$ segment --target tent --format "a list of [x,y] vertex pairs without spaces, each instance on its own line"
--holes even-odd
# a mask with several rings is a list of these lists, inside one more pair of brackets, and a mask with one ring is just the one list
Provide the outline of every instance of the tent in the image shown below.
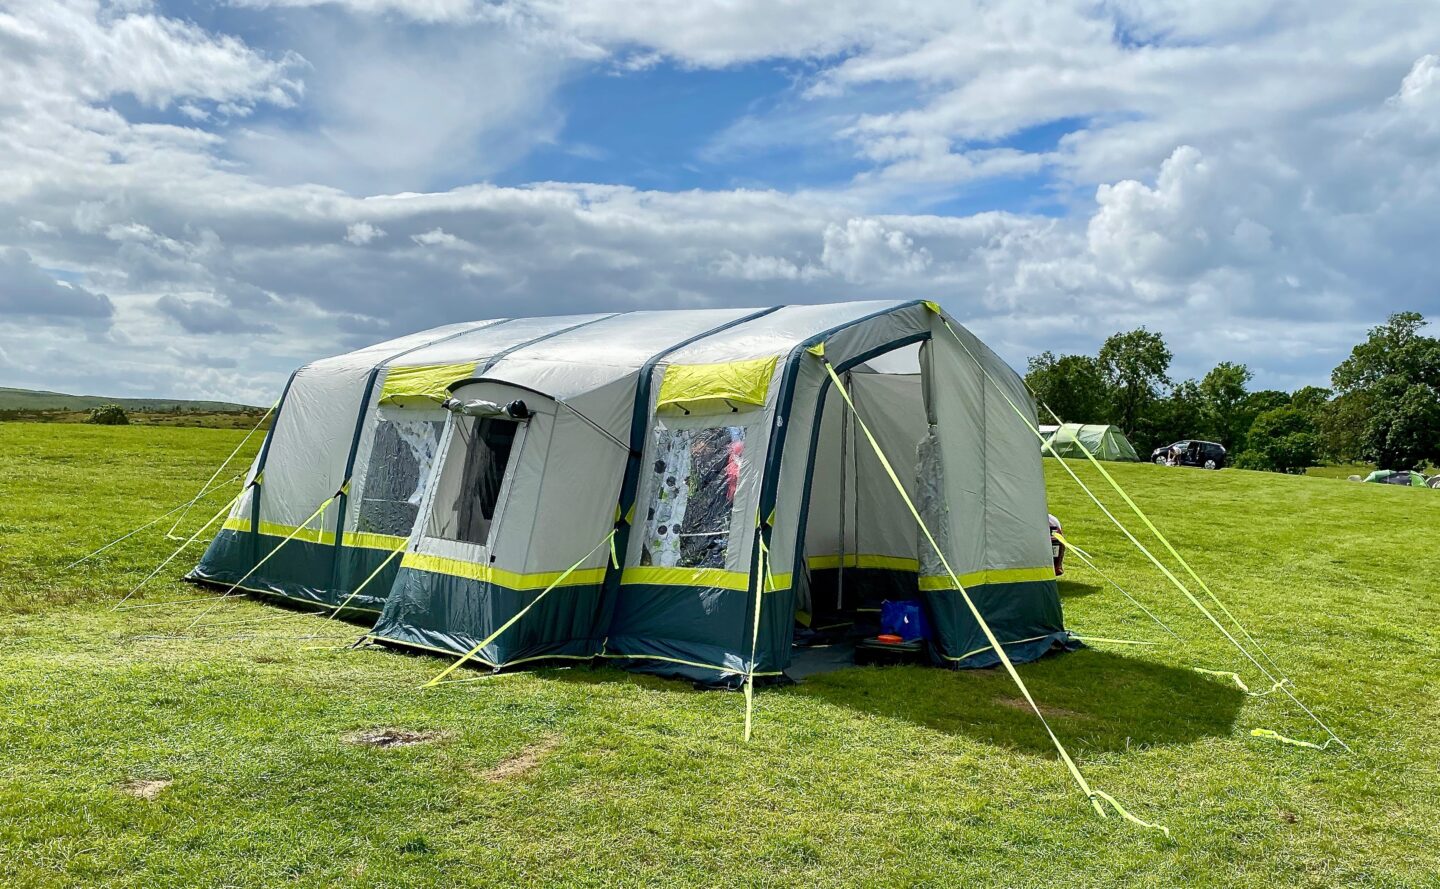
[[1426,477],[1418,472],[1406,470],[1399,471],[1383,470],[1376,470],[1364,478],[1364,482],[1378,483],[1417,487],[1427,487]]
[[[919,599],[931,632],[925,648],[934,665],[983,668],[999,660],[959,594],[958,579],[1014,662],[1078,644],[1065,630],[1051,560],[1043,473],[1033,440],[1034,407],[1018,375],[931,302],[909,301],[495,319],[438,328],[306,365],[291,375],[242,493],[190,579],[373,617],[372,641],[473,657],[496,669],[547,659],[605,659],[627,668],[733,686],[745,676],[777,675],[788,666],[797,620],[856,615],[888,599]],[[911,497],[950,567],[926,543],[897,486]],[[870,446],[867,428],[895,469],[893,480]],[[855,406],[835,394],[840,379]]]
[[[1140,458],[1122,431],[1114,425],[1087,425],[1068,423],[1055,427],[1049,427],[1055,431],[1047,439],[1060,457],[1084,457],[1081,447],[1098,459],[1112,461],[1139,462]],[[1050,455],[1050,447],[1044,447],[1041,452]]]

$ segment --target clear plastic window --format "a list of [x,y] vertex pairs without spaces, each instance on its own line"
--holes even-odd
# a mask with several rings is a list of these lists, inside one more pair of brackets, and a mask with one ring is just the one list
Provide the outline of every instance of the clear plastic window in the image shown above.
[[487,543],[520,424],[513,420],[493,417],[458,417],[447,465],[447,476],[453,461],[459,465],[458,484],[441,485],[429,531],[431,536],[477,544]]
[[663,567],[725,568],[730,534],[731,515],[744,457],[746,427],[732,426],[715,428],[689,429],[657,428],[654,432],[654,459],[651,468],[651,501],[647,510],[640,565]]
[[408,537],[417,517],[424,489],[435,460],[445,421],[436,419],[382,417],[376,428],[359,506],[356,529],[362,532]]

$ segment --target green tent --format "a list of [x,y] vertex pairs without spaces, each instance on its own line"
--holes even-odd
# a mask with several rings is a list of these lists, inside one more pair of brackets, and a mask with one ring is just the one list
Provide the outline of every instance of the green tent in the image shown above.
[[1407,471],[1376,470],[1367,476],[1363,481],[1374,483],[1392,484],[1401,486],[1426,487],[1427,483],[1425,476],[1418,472]]
[[[1056,427],[1042,427],[1042,431],[1048,431],[1047,440],[1058,456],[1083,458],[1085,450],[1100,460],[1131,462],[1139,462],[1140,458],[1131,444],[1118,427],[1109,425],[1067,423]],[[1048,445],[1041,450],[1047,456],[1051,456],[1051,449]]]
[[[1001,359],[930,303],[911,301],[737,309],[704,309],[491,320],[457,324],[308,364],[293,374],[275,410],[275,421],[226,520],[191,577],[196,581],[373,617],[372,641],[464,657],[496,669],[550,660],[604,660],[627,668],[731,686],[790,668],[795,627],[807,619],[857,623],[892,598],[923,603],[929,661],[945,667],[990,667],[999,662],[989,632],[1016,663],[1078,644],[1064,629],[1050,548],[1043,469],[1031,442],[1033,411],[1022,381]],[[930,529],[921,535],[902,490]]]

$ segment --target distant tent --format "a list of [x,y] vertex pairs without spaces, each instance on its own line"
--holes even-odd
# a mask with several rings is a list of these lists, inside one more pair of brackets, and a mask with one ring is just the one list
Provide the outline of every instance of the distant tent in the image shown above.
[[1375,470],[1364,479],[1365,482],[1378,483],[1417,487],[1427,487],[1426,477],[1419,472],[1407,471]]
[[[1067,423],[1057,427],[1049,427],[1054,431],[1047,437],[1058,456],[1084,458],[1084,450],[1101,460],[1129,462],[1139,462],[1140,458],[1131,444],[1118,427],[1111,425],[1087,425]],[[1045,447],[1042,452],[1047,456],[1051,455],[1050,447]]]

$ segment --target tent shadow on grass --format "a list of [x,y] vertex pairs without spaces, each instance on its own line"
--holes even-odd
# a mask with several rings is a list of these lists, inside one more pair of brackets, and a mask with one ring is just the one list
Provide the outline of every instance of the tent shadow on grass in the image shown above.
[[1059,595],[1063,599],[1092,595],[1103,590],[1100,585],[1068,580],[1059,580],[1057,583]]
[[[1151,746],[1183,744],[1231,734],[1246,695],[1187,669],[1091,649],[1087,649],[1020,667],[1021,676],[1062,742],[1073,752],[1120,751]],[[812,677],[799,685],[767,693],[808,696],[838,706],[910,723],[1014,750],[1051,756],[1054,749],[1038,720],[1008,675],[1001,669],[955,672],[925,667],[852,668]]]

